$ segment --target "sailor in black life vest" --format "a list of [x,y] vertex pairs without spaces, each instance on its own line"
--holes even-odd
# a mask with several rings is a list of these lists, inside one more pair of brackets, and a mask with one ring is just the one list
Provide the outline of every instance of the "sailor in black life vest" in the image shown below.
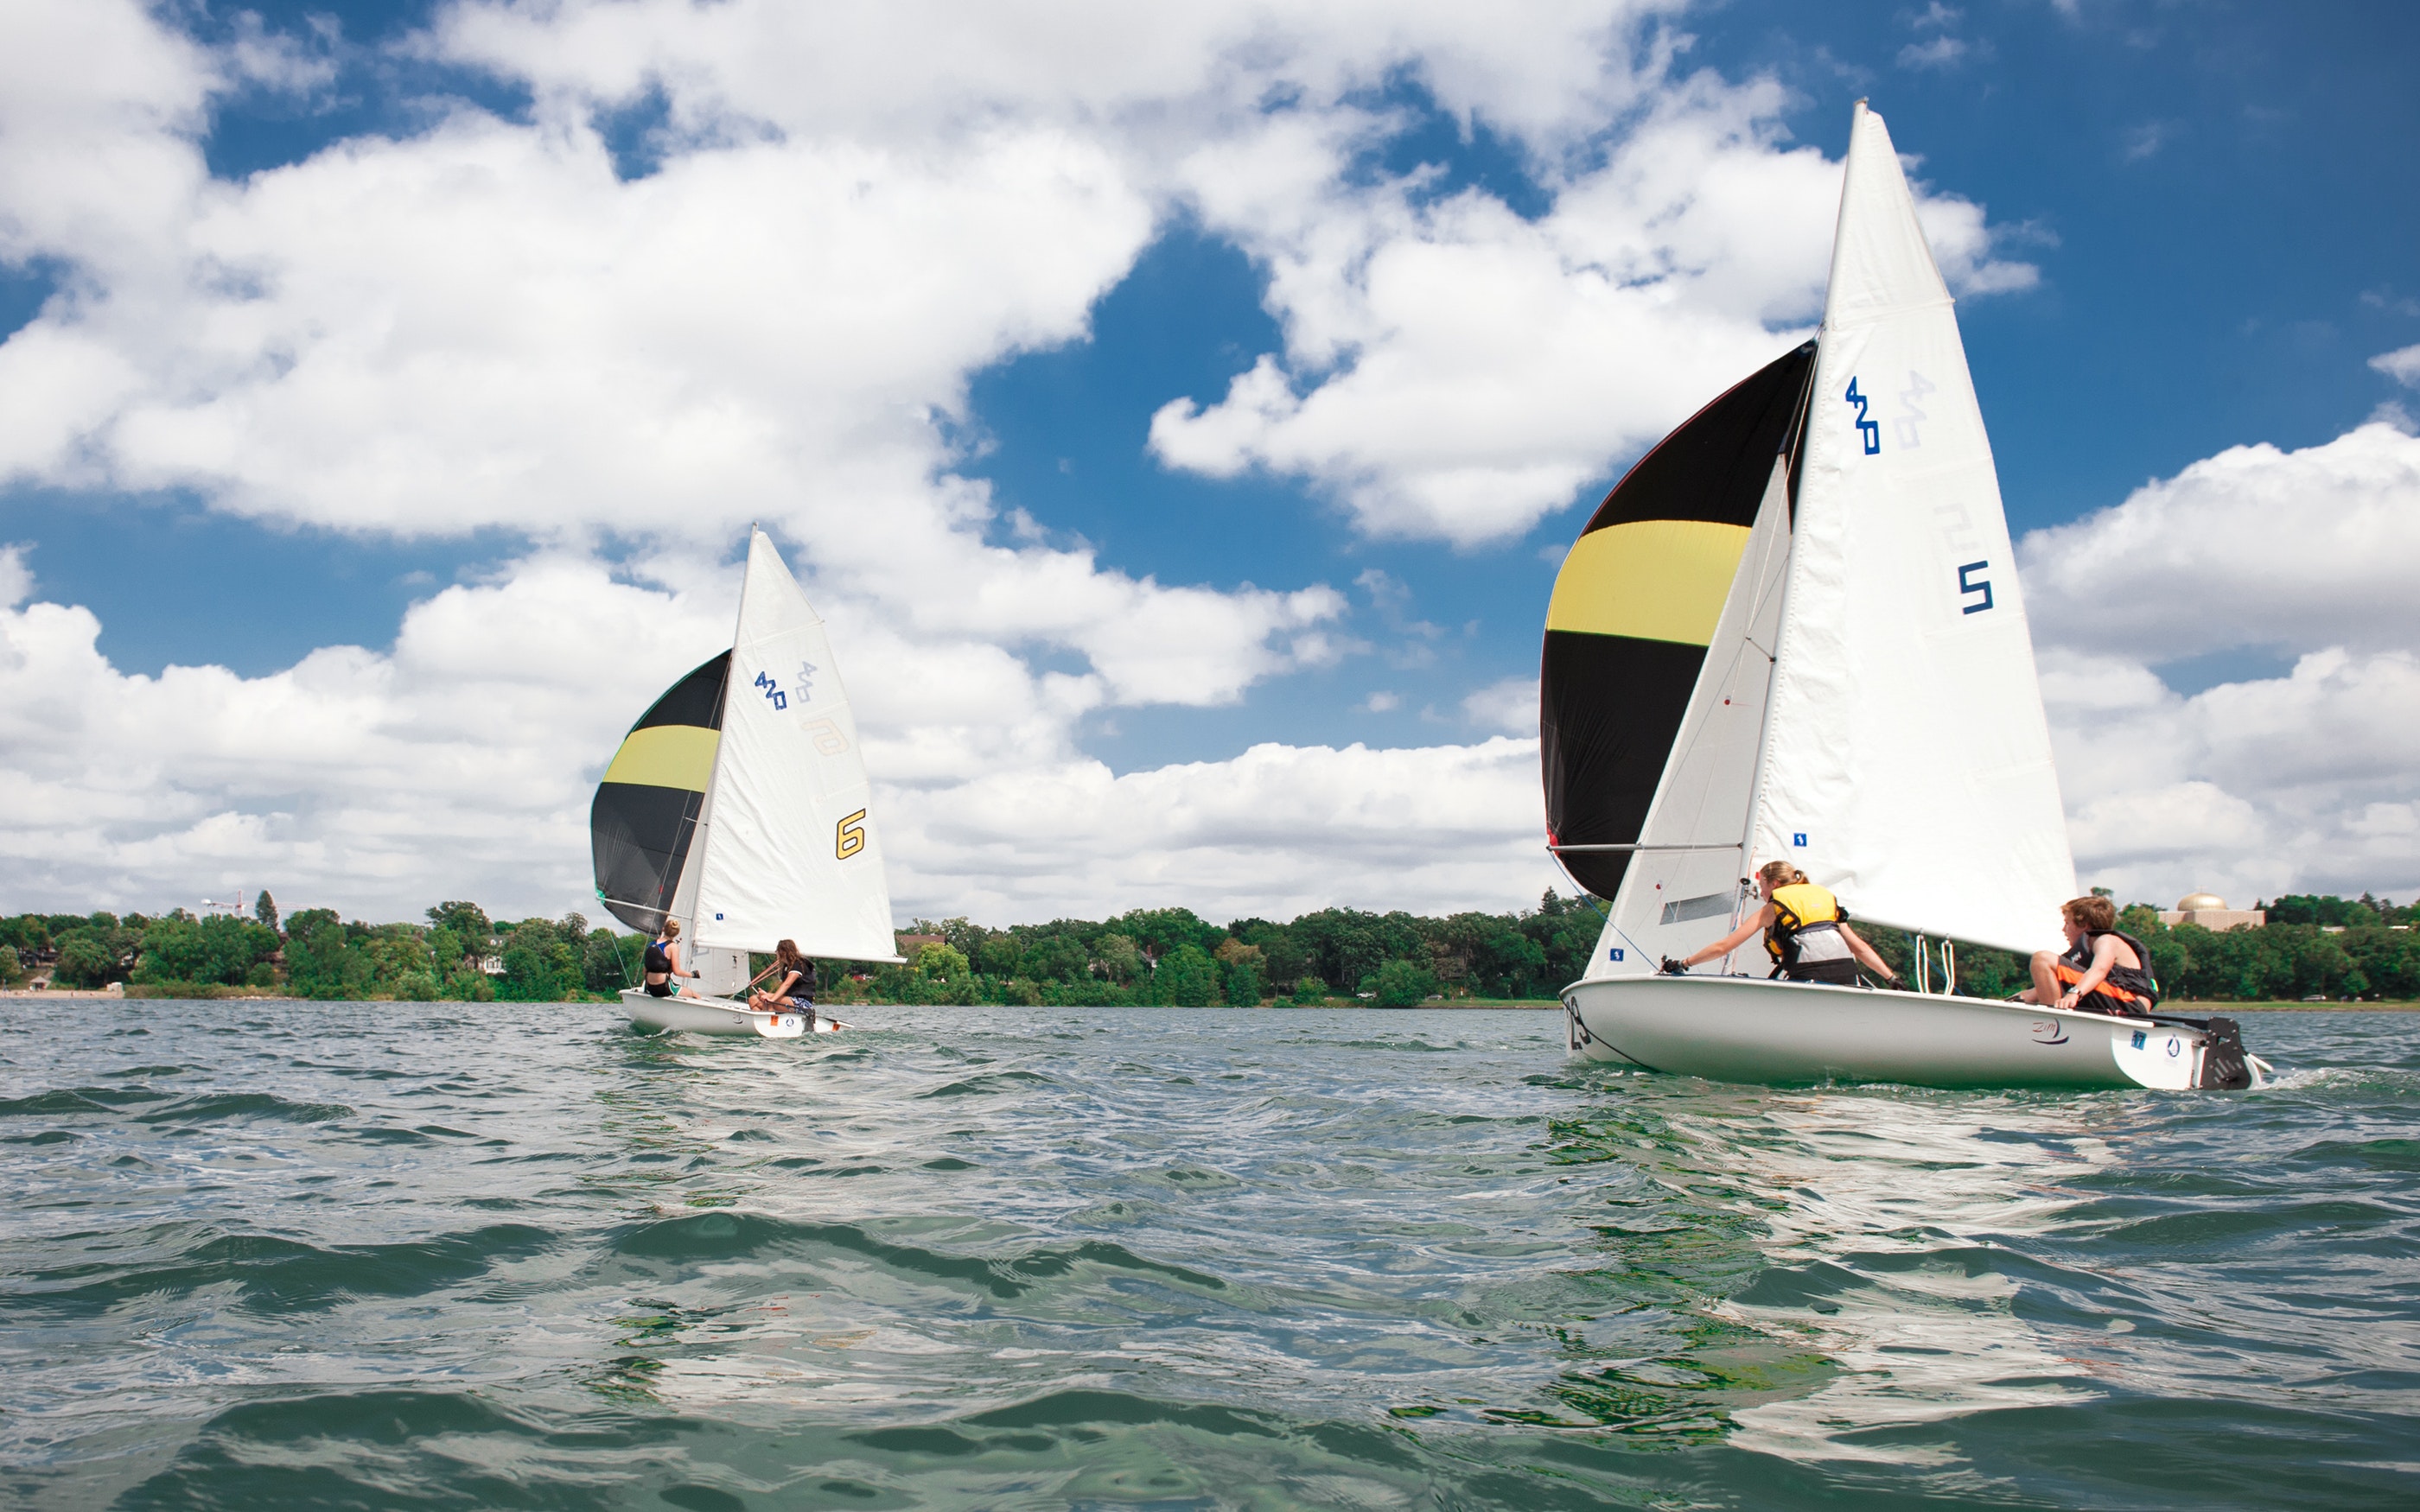
[[751,991],[749,1007],[759,1011],[801,1013],[811,1030],[816,1019],[813,999],[818,975],[813,962],[804,956],[793,941],[785,938],[777,943],[772,964],[751,983],[752,988],[770,979],[774,985],[764,991]]
[[2063,954],[2040,951],[2031,957],[2032,986],[2017,995],[2021,1002],[2123,1016],[2148,1016],[2157,1005],[2158,984],[2148,969],[2148,952],[2139,940],[2115,930],[2116,908],[2109,897],[2095,895],[2071,900],[2061,905],[2062,926],[2071,948]]
[[1847,913],[1828,890],[1812,884],[1788,861],[1776,860],[1760,869],[1755,877],[1766,904],[1731,934],[1680,960],[1665,957],[1662,968],[1666,974],[1683,974],[1691,966],[1730,953],[1761,931],[1776,966],[1771,975],[1795,980],[1854,985],[1860,963],[1889,982],[1897,983],[1897,975],[1849,926]]
[[[680,971],[677,940],[682,930],[677,920],[666,917],[657,936],[645,949],[643,959],[644,990],[651,996],[665,997],[676,995],[671,979],[684,974],[695,980],[700,973]],[[678,990],[678,996],[696,996],[696,993],[685,987]]]

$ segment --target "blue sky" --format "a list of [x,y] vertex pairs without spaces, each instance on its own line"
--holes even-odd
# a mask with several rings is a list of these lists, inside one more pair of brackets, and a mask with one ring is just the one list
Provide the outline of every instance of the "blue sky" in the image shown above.
[[[1687,7],[1634,33],[1686,40],[1655,86],[1669,93],[1702,69],[1726,87],[1779,86],[1758,129],[1773,152],[1810,146],[1837,162],[1854,99],[1869,97],[1933,193],[1978,207],[1991,258],[2037,270],[2030,286],[1967,295],[1959,311],[2016,532],[2078,520],[2234,447],[2320,448],[2408,393],[2370,359],[2420,342],[2420,9],[2398,6],[1978,2],[1962,6],[1725,4]],[[1017,338],[956,375],[961,411],[937,424],[941,474],[989,486],[992,544],[1092,548],[1102,570],[1225,594],[1331,586],[1347,606],[1322,621],[1337,644],[1249,677],[1226,702],[1112,696],[1072,717],[1066,737],[1118,776],[1233,759],[1255,744],[1406,748],[1476,743],[1497,732],[1465,712],[1469,695],[1534,673],[1539,625],[1559,548],[1649,436],[1627,434],[1557,506],[1519,529],[1462,538],[1376,529],[1342,503],[1335,473],[1254,467],[1226,477],[1174,466],[1151,445],[1153,417],[1175,399],[1213,408],[1264,354],[1280,354],[1299,393],[1337,369],[1288,351],[1288,304],[1272,287],[1271,246],[1179,193],[1160,199],[1132,255],[1116,255],[1078,325]],[[120,675],[207,662],[261,680],[330,645],[393,648],[408,613],[449,586],[507,582],[532,552],[567,540],[552,506],[420,529],[256,502],[204,475],[131,487],[128,470],[18,469],[0,488],[0,542],[22,542],[38,600],[87,607],[100,621],[98,649]],[[225,67],[193,133],[211,177],[229,185],[340,155],[365,138],[414,142],[465,104],[536,130],[548,83],[425,41],[442,7],[303,5],[166,8],[152,22],[227,58],[271,44],[276,67]],[[1405,206],[1480,195],[1533,223],[1636,131],[1644,108],[1614,109],[1560,137],[1441,103],[1439,54],[1370,65],[1326,103],[1387,120],[1360,136],[1328,193],[1432,171]],[[717,147],[661,84],[597,102],[588,114],[627,179]],[[2313,645],[2239,623],[2146,657],[2177,694],[2285,675]],[[38,238],[19,238],[0,276],[0,332],[14,334],[102,275]],[[583,550],[627,573],[668,547],[601,517],[582,529]],[[1007,638],[1032,675],[1087,671],[1080,647]],[[1803,316],[1768,321],[1776,353]],[[738,535],[695,546],[735,555]]]
[[[2043,276],[2037,290],[1966,301],[1961,319],[1995,442],[2011,527],[2019,532],[2113,505],[2136,485],[2237,442],[2308,445],[2331,438],[2393,393],[2365,360],[2420,338],[2420,13],[2406,6],[2085,5],[2073,20],[2048,5],[1965,6],[1947,26],[1923,25],[1905,5],[1729,5],[1688,13],[1689,62],[1735,77],[1768,71],[1792,91],[1788,131],[1837,158],[1854,99],[1870,97],[1929,180],[1983,204]],[[1231,753],[1254,740],[1419,739],[1420,709],[1450,710],[1468,688],[1529,667],[1552,567],[1540,551],[1565,542],[1616,470],[1524,537],[1478,550],[1365,541],[1296,479],[1199,479],[1158,466],[1145,449],[1150,414],[1172,395],[1212,400],[1280,336],[1261,300],[1264,281],[1242,251],[1177,222],[1094,311],[1092,339],[1013,359],[975,377],[966,469],[1054,531],[1082,535],[1116,565],[1174,582],[1347,583],[1374,567],[1411,590],[1404,616],[1440,633],[1403,636],[1359,589],[1356,628],[1395,653],[1254,688],[1242,709],[1123,711],[1087,732],[1087,745],[1121,768]],[[247,674],[271,671],[330,642],[387,643],[411,601],[513,550],[508,532],[407,545],[225,519],[189,496],[45,489],[20,484],[0,494],[0,538],[31,542],[40,581],[102,616],[102,646],[122,670],[152,671],[196,650]],[[302,160],[351,134],[411,131],[431,93],[525,114],[529,96],[475,71],[352,55],[333,100],[302,104],[258,88],[220,104],[204,143],[213,172],[230,177]],[[1384,152],[1389,166],[1441,162],[1452,186],[1475,182],[1536,205],[1519,161],[1483,125],[1469,137],[1414,86],[1392,95],[1428,116]],[[430,6],[271,5],[249,8],[282,30],[331,17],[350,44],[405,36]],[[8,269],[0,331],[29,320],[62,271],[40,263]],[[1901,63],[1900,54],[1946,35],[1966,50],[1947,65]],[[1350,708],[1382,687],[1405,701],[1392,715]],[[197,18],[200,36],[232,33],[224,14]]]

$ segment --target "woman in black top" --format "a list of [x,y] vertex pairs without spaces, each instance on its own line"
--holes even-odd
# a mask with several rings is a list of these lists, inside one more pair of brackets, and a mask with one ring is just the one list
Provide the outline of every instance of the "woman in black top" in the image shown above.
[[[644,991],[653,996],[665,997],[676,995],[671,979],[683,975],[696,979],[698,972],[683,973],[680,968],[677,943],[681,930],[678,920],[666,918],[658,935],[645,949],[643,964]],[[684,987],[678,991],[680,995],[696,995]]]
[[769,991],[752,993],[749,1004],[755,1010],[774,1012],[792,1011],[803,1013],[811,1029],[815,1022],[812,995],[816,981],[814,964],[803,956],[792,940],[783,939],[776,944],[774,964],[756,980],[774,981]]

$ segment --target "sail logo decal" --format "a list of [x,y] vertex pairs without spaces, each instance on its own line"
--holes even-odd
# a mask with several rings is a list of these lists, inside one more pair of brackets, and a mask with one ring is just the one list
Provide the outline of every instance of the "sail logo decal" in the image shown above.
[[777,712],[786,710],[788,695],[768,673],[760,671],[752,685],[763,690],[763,695]]
[[1808,844],[1807,832],[1793,832],[1792,843],[1794,848],[1806,848]]
[[802,659],[799,664],[797,679],[799,696],[801,702],[810,702],[814,700],[813,680],[818,669],[813,664]]
[[1918,425],[1930,418],[1918,402],[1936,391],[1937,387],[1912,369],[1909,373],[1909,387],[1900,392],[1899,398],[1905,412],[1894,421],[1894,435],[1899,447],[1907,450],[1921,449]]
[[1962,613],[1969,615],[1990,609],[1994,606],[1992,587],[1987,579],[1976,579],[1971,575],[1986,570],[1989,566],[1988,561],[1978,561],[1961,565],[1957,569],[1960,596],[1968,597],[1979,593],[1981,596],[1980,602],[1968,604],[1963,607]]
[[849,748],[849,742],[834,718],[825,717],[802,718],[802,729],[810,737],[818,755],[832,756],[845,752]]
[[1845,391],[1844,399],[1856,408],[1857,417],[1854,426],[1862,438],[1864,454],[1868,455],[1877,455],[1881,449],[1879,422],[1868,418],[1869,396],[1860,393],[1857,379],[1853,377]]

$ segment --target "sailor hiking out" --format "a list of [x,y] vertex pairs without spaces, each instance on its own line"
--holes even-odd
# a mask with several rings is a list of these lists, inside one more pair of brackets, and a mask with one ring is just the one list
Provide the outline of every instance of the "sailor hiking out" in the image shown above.
[[2125,1016],[2148,1016],[2157,1007],[2159,985],[2149,969],[2149,952],[2138,939],[2116,930],[2116,909],[2109,897],[2095,895],[2073,899],[2061,905],[2062,927],[2070,945],[2065,953],[2038,952],[2031,959],[2032,986],[2017,995],[2020,1001]]
[[1755,877],[1765,905],[1729,935],[1677,961],[1667,957],[1662,965],[1667,974],[1680,974],[1699,964],[1729,954],[1761,931],[1773,966],[1770,977],[1854,986],[1861,964],[1886,981],[1897,982],[1897,975],[1850,926],[1848,914],[1830,891],[1813,884],[1790,862],[1776,860],[1760,869]]

